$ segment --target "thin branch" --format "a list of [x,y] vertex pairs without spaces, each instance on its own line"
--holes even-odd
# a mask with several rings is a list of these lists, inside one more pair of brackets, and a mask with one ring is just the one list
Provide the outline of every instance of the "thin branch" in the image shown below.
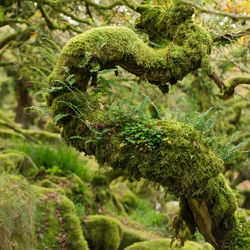
[[110,10],[117,6],[122,5],[123,5],[121,1],[117,0],[119,1],[116,1],[113,3],[109,5],[104,5],[96,4],[95,2],[88,0],[84,0],[87,4],[98,9],[106,10]]
[[17,63],[13,62],[0,62],[0,67],[4,67],[14,65]]
[[24,137],[33,142],[38,143],[34,138],[30,136],[18,129],[17,129],[11,125],[7,123],[4,123],[0,122],[0,125],[7,127],[13,130],[18,133],[23,135]]
[[57,29],[59,29],[59,26],[55,24],[49,16],[45,9],[43,7],[39,2],[38,4],[38,9],[39,9],[47,24],[48,28],[52,30]]
[[[113,3],[108,5],[104,5],[98,4],[90,0],[83,0],[83,2],[87,3],[89,5],[94,7],[94,8],[106,10],[110,10],[119,5],[123,5],[121,1],[116,1]],[[43,3],[48,5],[50,6],[54,6],[56,8],[63,6],[65,6],[65,4],[76,2],[81,2],[78,0],[60,0],[56,1],[46,0],[42,0]]]
[[248,73],[250,73],[250,70],[249,72],[248,68],[246,68],[238,63],[232,58],[228,57],[230,56],[225,55],[226,60],[227,59],[233,64],[237,67],[242,71]]
[[227,84],[225,84],[225,88],[221,96],[222,99],[224,100],[228,99],[233,96],[235,89],[238,85],[243,84],[250,84],[250,77],[234,77],[236,78],[232,78],[227,81]]
[[66,16],[70,17],[71,19],[80,23],[83,23],[88,25],[93,26],[93,22],[91,22],[91,21],[79,18],[76,16],[72,14],[68,11],[65,10],[61,8],[54,9],[56,8],[52,7],[54,10],[63,14]]
[[217,86],[218,86],[221,91],[223,91],[225,89],[225,85],[224,83],[214,71],[212,74],[208,75],[210,79],[214,81]]
[[250,28],[248,28],[246,29],[241,31],[237,33],[233,33],[219,34],[215,34],[217,33],[213,30],[212,32],[214,33],[213,41],[215,42],[218,42],[227,40],[231,42],[234,40],[236,40],[240,38],[241,37],[246,36],[250,34]]
[[2,27],[6,25],[13,24],[19,24],[17,23],[22,24],[27,24],[27,25],[31,23],[28,21],[29,20],[14,18],[10,18],[12,19],[7,18],[0,22],[0,27]]
[[248,15],[239,15],[233,14],[226,12],[223,11],[223,12],[215,10],[210,10],[206,8],[204,8],[190,1],[186,1],[182,0],[184,1],[180,1],[180,3],[185,4],[191,6],[200,11],[204,13],[212,14],[216,15],[225,16],[231,18],[235,20],[250,20],[250,16]]
[[16,39],[20,32],[15,32],[17,33],[14,33],[5,37],[4,38],[0,40],[0,49],[1,49],[10,42],[14,40],[16,40]]

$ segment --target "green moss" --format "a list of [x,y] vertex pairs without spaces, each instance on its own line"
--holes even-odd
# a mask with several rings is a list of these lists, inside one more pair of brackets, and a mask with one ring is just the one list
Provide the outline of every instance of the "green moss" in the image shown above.
[[38,169],[29,156],[22,152],[17,151],[13,150],[7,150],[0,153],[0,173],[2,172],[15,173],[19,173],[23,175],[28,177],[33,175],[38,172]]
[[122,250],[126,248],[126,247],[131,245],[137,242],[140,242],[150,240],[152,237],[149,233],[141,231],[131,228],[124,226],[122,226],[122,239],[119,247],[118,250]]
[[117,200],[121,202],[127,212],[128,212],[132,209],[136,207],[137,202],[136,197],[136,195],[131,192],[125,184],[120,182],[121,183],[116,183],[116,184],[111,186],[112,193],[115,195]]
[[[64,126],[62,135],[71,145],[88,154],[94,154],[101,165],[107,163],[114,168],[120,168],[129,171],[129,175],[138,178],[142,177],[162,184],[167,186],[171,192],[178,196],[183,195],[187,197],[198,195],[204,188],[211,177],[217,176],[223,167],[223,163],[210,149],[206,147],[206,140],[196,131],[186,124],[171,120],[163,121],[150,120],[145,122],[139,121],[123,121],[121,116],[119,126],[115,126],[112,121],[112,114],[102,109],[102,118],[98,121],[95,114],[101,111],[97,102],[87,94],[77,94],[83,101],[79,104],[72,94],[66,93],[61,96],[56,98],[53,103],[52,110],[54,115],[65,112],[74,116],[74,112],[66,105],[60,102],[61,99],[77,107],[80,111],[80,119],[71,117],[59,123]],[[140,144],[138,148],[129,140],[126,146],[121,146],[128,136],[124,134],[124,127],[131,127],[131,136],[141,133],[142,129],[150,131],[154,128],[155,132],[151,137],[156,139],[160,135],[160,141],[155,142],[153,151],[147,151],[147,145]],[[102,124],[103,128],[108,127],[116,127],[111,136],[103,135],[103,139],[99,141],[94,139],[97,124]],[[69,139],[73,136],[79,136],[81,139]],[[111,140],[112,147],[107,142]],[[86,126],[85,120],[90,123]],[[93,140],[86,144],[85,141]],[[130,166],[129,170],[126,166]],[[202,167],[200,162],[203,162]]]
[[60,133],[60,132],[59,128],[51,121],[49,119],[46,123],[45,128],[46,131],[54,133]]
[[[102,99],[103,108],[100,107],[98,98],[86,92],[90,78],[95,79],[98,70],[109,69],[119,65],[131,73],[145,78],[164,89],[167,82],[174,83],[201,66],[205,73],[210,73],[209,58],[212,47],[212,40],[209,33],[194,23],[191,18],[194,9],[179,4],[178,0],[168,8],[154,7],[147,5],[140,7],[141,18],[136,25],[148,33],[151,40],[158,40],[167,46],[160,49],[150,47],[137,37],[135,33],[129,29],[120,27],[107,27],[92,29],[71,39],[62,50],[57,64],[49,78],[51,90],[47,97],[47,102],[54,117],[64,115],[57,123],[62,129],[61,133],[66,142],[89,155],[94,155],[99,164],[121,170],[131,179],[137,179],[144,178],[162,185],[171,193],[182,199],[181,216],[186,219],[186,223],[193,233],[195,226],[194,220],[191,215],[195,213],[194,210],[190,210],[190,199],[201,203],[210,213],[205,223],[211,220],[214,224],[215,236],[221,234],[226,237],[229,228],[235,228],[238,222],[235,216],[236,204],[234,196],[220,173],[223,168],[223,163],[209,147],[206,139],[197,131],[187,124],[171,120],[158,121],[151,119],[142,119],[110,113],[108,104]],[[111,200],[107,191],[98,189],[99,200]]]
[[127,28],[121,27],[106,27],[91,29],[73,38],[64,46],[57,64],[49,79],[52,86],[59,87],[47,97],[48,104],[52,105],[52,100],[58,93],[62,92],[60,88],[68,84],[69,75],[74,74],[73,81],[73,85],[82,91],[86,91],[90,77],[95,75],[97,70],[108,69],[119,65],[131,73],[139,76],[143,76],[151,82],[163,89],[167,82],[174,83],[182,78],[190,72],[200,67],[205,69],[209,73],[209,57],[212,47],[212,40],[210,34],[192,21],[193,8],[182,5],[174,5],[169,8],[165,8],[156,6],[145,5],[142,9],[140,19],[137,23],[137,27],[150,35],[150,39],[154,41],[156,40],[165,45],[165,47],[160,49],[155,49],[149,46],[139,39],[133,31]]
[[39,249],[57,249],[66,247],[72,249],[89,249],[82,233],[79,218],[76,216],[75,211],[74,204],[65,196],[59,193],[56,189],[39,187],[40,186],[32,186],[32,189],[36,192],[38,200],[37,205],[36,220],[37,245],[36,248]]
[[65,177],[51,176],[49,178],[50,182],[58,188],[63,190],[66,196],[77,203],[87,204],[91,205],[90,204],[93,200],[94,197],[87,185],[76,175],[75,174],[71,174]]
[[17,138],[23,139],[26,138],[22,135],[8,129],[4,129],[0,128],[0,138],[6,139],[10,139]]
[[45,131],[37,131],[27,130],[23,130],[25,134],[26,134],[34,138],[39,141],[46,143],[55,144],[59,144],[61,143],[61,139],[59,134],[57,134]]
[[90,249],[95,250],[117,250],[120,244],[121,238],[121,225],[119,221],[118,220],[111,217],[98,215],[93,215],[95,216],[89,216],[87,220],[83,225],[84,229],[84,233],[89,245]]
[[177,247],[174,246],[170,248],[170,244],[171,240],[169,239],[154,239],[156,240],[152,240],[143,242],[136,243],[126,248],[126,250],[157,250],[176,249],[195,250],[201,249],[200,250],[206,249],[206,248],[198,243],[194,242],[188,241],[185,243],[184,247],[181,248]]
[[236,249],[248,250],[250,247],[250,232],[249,230],[250,226],[250,222],[248,221],[246,221],[245,216],[244,216],[237,214],[235,215],[238,221],[237,226],[232,228],[228,233],[224,242],[223,247],[225,249],[233,250]]
[[66,232],[68,237],[68,244],[66,245],[68,249],[76,249],[74,250],[83,249],[88,249],[88,246],[86,240],[84,239],[79,219],[76,215],[75,212],[75,208],[73,203],[69,199],[64,196],[63,196],[60,203],[59,208],[62,215],[62,223],[64,232]]

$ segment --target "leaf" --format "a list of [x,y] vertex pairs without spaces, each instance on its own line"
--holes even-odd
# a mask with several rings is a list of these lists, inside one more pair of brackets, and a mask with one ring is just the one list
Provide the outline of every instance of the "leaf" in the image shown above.
[[86,145],[91,142],[94,142],[94,140],[88,140],[85,142],[85,146]]
[[68,73],[70,69],[68,68],[70,67],[63,66],[64,71],[67,73]]
[[68,116],[68,114],[57,114],[54,118],[54,122],[56,123],[61,119]]
[[34,70],[38,73],[45,78],[47,78],[47,75],[37,67],[31,66],[29,67]]
[[48,89],[43,89],[39,91],[34,94],[34,97],[38,95],[43,94],[50,92],[50,90]]
[[92,53],[90,52],[85,52],[84,57],[84,58],[78,65],[79,68],[85,68],[90,61],[92,57]]
[[53,45],[55,49],[59,52],[61,50],[60,46],[59,46],[53,41],[47,37],[43,37],[40,39],[48,41],[49,43]]
[[85,140],[85,138],[81,136],[72,136],[68,139],[72,140],[70,139],[78,139]]
[[99,68],[100,70],[100,65],[99,64],[97,65],[88,71],[92,72],[90,73],[98,72]]
[[110,73],[114,72],[118,70],[117,68],[113,68],[111,69],[106,69],[98,72],[98,74],[104,75]]
[[49,90],[49,92],[56,92],[63,89],[64,88],[60,86],[58,87],[51,87]]
[[0,22],[4,21],[3,20],[3,10],[0,6]]
[[66,82],[69,83],[70,87],[71,86],[75,83],[74,74],[69,75],[66,79]]

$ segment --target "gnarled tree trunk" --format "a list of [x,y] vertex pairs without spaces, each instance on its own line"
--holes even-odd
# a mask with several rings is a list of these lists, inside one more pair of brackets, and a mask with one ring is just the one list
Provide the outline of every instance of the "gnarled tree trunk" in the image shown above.
[[[167,9],[145,5],[138,5],[130,0],[126,0],[128,5],[141,13],[141,17],[137,21],[137,26],[149,34],[150,39],[163,42],[168,39],[171,44],[161,49],[155,49],[150,47],[137,37],[135,33],[129,29],[120,27],[108,27],[93,29],[75,37],[68,42],[62,50],[58,63],[49,78],[51,91],[47,97],[47,103],[62,130],[62,135],[68,143],[87,154],[95,156],[100,165],[108,165],[115,169],[121,169],[132,178],[138,179],[142,177],[158,183],[168,188],[169,192],[181,197],[180,218],[184,220],[192,233],[197,227],[207,241],[211,243],[216,249],[233,249],[246,247],[246,235],[242,234],[243,225],[236,212],[237,208],[236,201],[231,189],[227,185],[221,172],[224,163],[209,149],[207,141],[189,125],[171,120],[148,120],[142,121],[138,119],[125,117],[121,114],[111,113],[105,101],[87,92],[89,81],[92,77],[92,84],[96,85],[96,78],[99,70],[114,68],[118,65],[133,74],[143,76],[166,92],[168,84],[180,80],[187,74],[200,67],[209,72],[209,56],[212,46],[212,39],[208,33],[192,21],[193,9],[176,3]],[[134,139],[143,134],[146,140]]]

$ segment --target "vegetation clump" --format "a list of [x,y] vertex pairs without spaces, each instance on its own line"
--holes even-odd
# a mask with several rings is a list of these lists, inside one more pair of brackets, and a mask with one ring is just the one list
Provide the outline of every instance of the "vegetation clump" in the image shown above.
[[35,193],[30,188],[30,186],[24,177],[2,173],[0,175],[0,235],[1,249],[18,249],[22,250],[34,248],[35,244],[34,215],[36,211],[35,204],[36,200],[35,197]]

